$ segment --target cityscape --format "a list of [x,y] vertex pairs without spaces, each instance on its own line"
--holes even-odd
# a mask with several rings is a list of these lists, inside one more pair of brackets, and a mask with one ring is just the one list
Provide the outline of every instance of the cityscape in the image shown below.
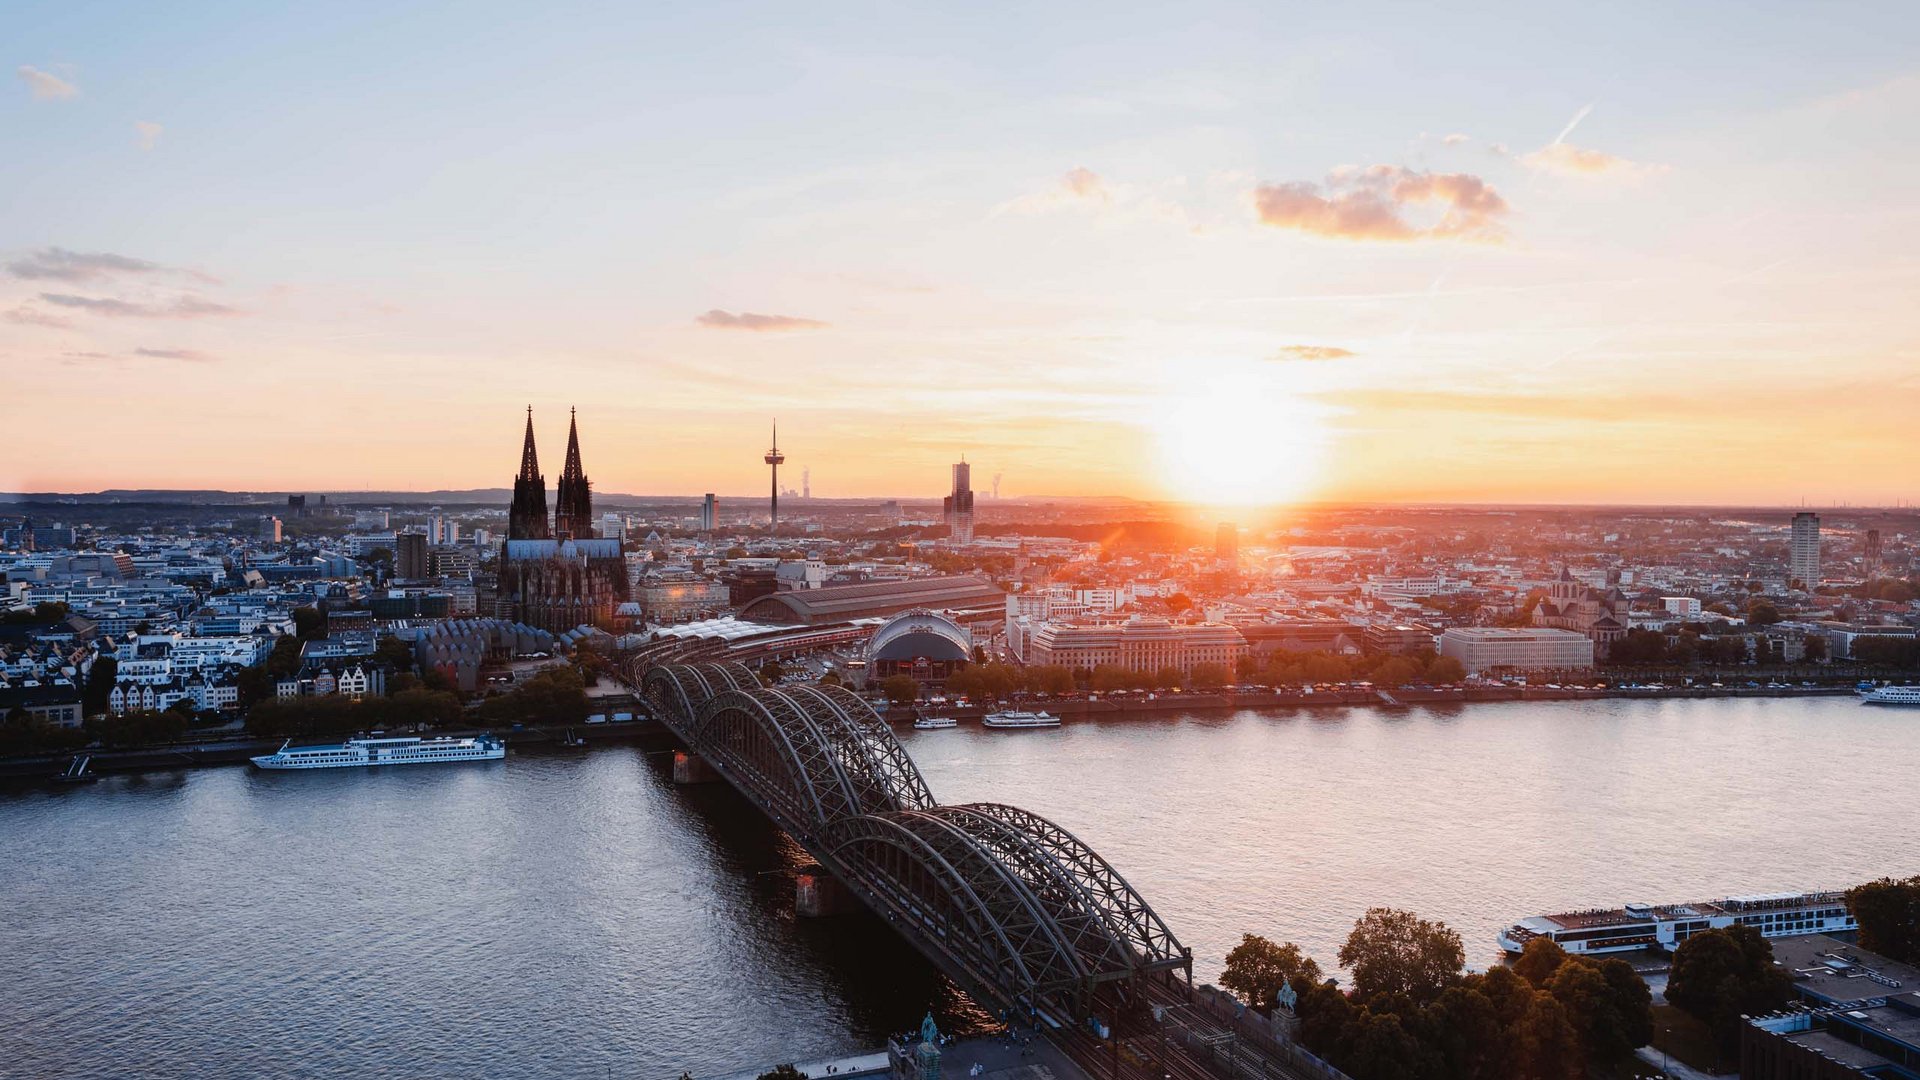
[[0,758],[0,1077],[629,1077],[665,1080],[1591,1080],[1920,1078],[1920,850],[1906,805],[1920,761],[1920,510],[1913,481],[1915,218],[1898,120],[1915,101],[1920,18],[1867,2],[1849,35],[1792,7],[1620,13],[1624,27],[1554,4],[1523,29],[1492,12],[1107,11],[673,9],[270,12],[24,11],[0,229]]

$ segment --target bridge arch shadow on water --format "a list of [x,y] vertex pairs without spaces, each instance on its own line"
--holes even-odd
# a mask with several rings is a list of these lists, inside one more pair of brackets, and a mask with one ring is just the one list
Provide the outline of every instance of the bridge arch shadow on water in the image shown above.
[[998,803],[941,805],[889,726],[866,702],[842,688],[807,685],[763,687],[751,671],[739,663],[673,663],[669,657],[630,657],[626,674],[642,689],[658,718],[692,753],[726,780],[981,1005],[994,1010],[1036,1010],[1068,1023],[1142,1000],[1142,983],[1182,973],[1190,987],[1192,958],[1152,907],[1111,865],[1066,829],[1036,814]]

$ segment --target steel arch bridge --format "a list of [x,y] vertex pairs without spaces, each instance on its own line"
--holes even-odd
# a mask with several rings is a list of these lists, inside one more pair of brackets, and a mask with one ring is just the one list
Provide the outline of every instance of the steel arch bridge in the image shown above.
[[1001,804],[940,805],[887,723],[857,696],[834,686],[761,687],[752,672],[738,663],[672,663],[681,657],[658,652],[630,657],[626,671],[681,742],[770,816],[841,882],[985,1006],[1031,1007],[1069,1022],[1087,1017],[1105,987],[1120,997],[1136,997],[1144,977],[1178,970],[1191,982],[1191,955],[1141,895],[1106,861],[1066,829],[1033,813]]

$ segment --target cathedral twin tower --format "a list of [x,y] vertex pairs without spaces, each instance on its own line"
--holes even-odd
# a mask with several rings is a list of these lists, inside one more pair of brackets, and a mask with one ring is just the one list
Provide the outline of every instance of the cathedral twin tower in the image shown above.
[[529,406],[520,473],[515,479],[507,537],[502,546],[496,595],[500,613],[557,635],[584,626],[605,627],[612,623],[617,605],[628,598],[631,587],[621,538],[596,538],[592,527],[591,487],[582,467],[576,419],[570,419],[569,440],[553,518],[549,520],[544,479],[540,472]]
[[590,484],[583,471],[577,432],[577,416],[570,409],[570,428],[565,462],[557,493],[554,521],[549,525],[544,478],[539,469],[531,409],[528,405],[521,469],[515,481],[508,530],[508,539],[585,539],[593,536]]

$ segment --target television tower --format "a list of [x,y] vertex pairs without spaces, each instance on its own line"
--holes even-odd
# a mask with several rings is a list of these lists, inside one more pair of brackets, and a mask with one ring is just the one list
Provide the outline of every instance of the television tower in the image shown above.
[[778,466],[786,461],[784,455],[779,451],[777,443],[777,419],[773,425],[773,435],[772,446],[762,459],[770,467],[771,481],[770,512],[770,532],[777,532],[778,518]]
[[810,487],[810,467],[803,467],[803,479],[801,493],[802,500],[810,500],[811,496]]

